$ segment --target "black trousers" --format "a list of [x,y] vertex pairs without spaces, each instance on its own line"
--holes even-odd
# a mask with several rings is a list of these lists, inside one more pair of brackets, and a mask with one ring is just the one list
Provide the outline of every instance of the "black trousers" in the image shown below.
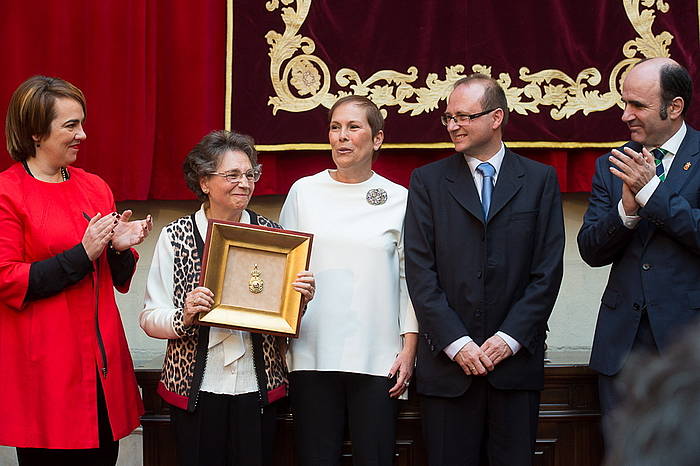
[[423,423],[423,430],[430,466],[476,466],[487,463],[492,466],[531,466],[533,462],[539,407],[540,392],[529,390],[501,390],[493,388],[485,377],[474,376],[468,390],[461,397],[451,398],[424,396],[420,399]]
[[258,392],[233,396],[199,392],[197,408],[191,413],[171,405],[171,419],[176,438],[176,447],[179,463],[183,466],[266,466],[272,464],[274,449],[274,439],[277,408],[274,404],[262,408]]
[[296,442],[300,466],[335,466],[340,464],[346,417],[348,421],[352,443],[353,465],[358,466],[393,466],[398,401],[389,397],[388,392],[394,382],[385,377],[342,372],[310,371],[295,371],[290,374],[290,398],[293,410]]
[[109,422],[104,396],[98,374],[97,389],[97,408],[98,416],[99,448],[89,449],[53,449],[31,448],[17,448],[18,466],[114,466],[117,460],[119,447],[119,442],[113,440],[113,436]]

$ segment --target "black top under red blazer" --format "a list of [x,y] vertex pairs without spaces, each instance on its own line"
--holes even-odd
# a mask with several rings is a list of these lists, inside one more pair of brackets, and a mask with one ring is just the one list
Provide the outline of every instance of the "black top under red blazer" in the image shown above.
[[418,392],[427,395],[453,397],[463,394],[469,386],[472,376],[466,375],[458,364],[447,357],[443,348],[466,334],[479,345],[500,330],[517,340],[523,347],[519,352],[503,361],[487,377],[492,386],[501,389],[542,389],[544,346],[546,324],[557,296],[562,277],[565,236],[559,186],[553,167],[524,158],[507,149],[494,190],[488,220],[484,222],[480,199],[465,157],[459,153],[417,169],[412,174],[406,215],[405,242],[407,283],[420,327],[417,358],[416,381]]

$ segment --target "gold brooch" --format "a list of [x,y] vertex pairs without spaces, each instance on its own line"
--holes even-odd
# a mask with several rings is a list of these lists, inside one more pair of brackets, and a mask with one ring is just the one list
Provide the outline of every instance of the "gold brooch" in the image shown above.
[[264,282],[261,277],[261,273],[258,269],[257,264],[254,264],[254,267],[250,274],[249,286],[249,290],[251,293],[258,294],[262,292],[264,287]]
[[690,163],[692,162],[686,162],[683,167],[684,172],[685,171],[689,170],[692,164]]

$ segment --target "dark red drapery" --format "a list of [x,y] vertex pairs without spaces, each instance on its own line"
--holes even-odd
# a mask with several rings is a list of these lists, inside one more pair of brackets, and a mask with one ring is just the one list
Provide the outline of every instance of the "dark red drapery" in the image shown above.
[[[76,164],[103,177],[111,185],[117,199],[193,199],[182,180],[181,161],[189,149],[208,131],[224,127],[225,116],[226,36],[227,0],[205,0],[193,2],[182,0],[77,0],[67,3],[43,0],[4,2],[0,14],[3,71],[0,75],[0,110],[4,116],[10,95],[20,82],[35,73],[63,77],[84,90],[88,101],[87,140]],[[465,37],[485,51],[484,64],[502,58],[505,53],[523,54],[520,43],[494,47],[499,25],[474,21],[464,25],[448,14],[433,18],[432,1],[402,3],[419,22],[402,23],[399,11],[394,19],[370,14],[386,2],[326,2],[314,0],[308,15],[321,20],[314,28],[299,33],[316,39],[316,53],[334,57],[340,63],[371,72],[371,45],[360,41],[370,39],[398,70],[447,46],[445,61],[459,63],[461,48],[454,46]],[[279,13],[267,11],[264,6],[275,1],[233,0],[233,96],[231,111],[233,127],[249,133],[265,144],[280,142],[266,139],[269,130],[317,138],[280,141],[287,142],[325,141],[325,108],[315,108],[312,123],[291,120],[288,112],[280,111],[273,122],[266,120],[271,108],[267,102],[271,94],[269,45],[265,37],[267,30],[283,30]],[[537,28],[522,28],[519,41],[541,43],[555,31],[556,43],[539,49],[541,53],[527,63],[514,63],[507,71],[516,77],[518,65],[531,64],[531,72],[542,68],[553,51],[579,59],[584,44],[575,44],[571,38],[591,37],[585,49],[606,63],[619,53],[619,44],[606,39],[609,29],[594,25],[585,35],[578,17],[573,22],[559,2],[519,2],[507,16],[524,17],[526,8],[550,8],[547,15],[536,13],[529,19]],[[268,150],[260,153],[265,175],[256,188],[256,194],[284,194],[295,179],[331,165],[327,151],[309,150],[294,151]],[[697,76],[694,58],[698,48],[697,6],[692,2],[671,2],[671,13],[657,15],[655,30],[672,30],[671,55],[686,63]],[[589,189],[593,158],[605,149],[591,150],[515,149],[519,152],[557,167],[563,192]],[[395,149],[384,149],[376,167],[379,172],[405,185],[413,168],[450,153],[449,149]],[[405,134],[438,131],[432,141],[448,141],[434,116],[414,127],[402,128],[394,108],[388,109],[387,142],[400,142]],[[579,14],[605,18],[623,2],[598,0],[585,3],[587,9]],[[610,119],[612,140],[627,139],[625,127],[618,123],[619,109],[612,109]],[[517,123],[537,116],[516,116],[506,134],[506,140],[518,140]],[[411,45],[414,37],[424,37],[426,25],[437,25],[433,38]],[[532,135],[531,140],[545,140],[554,130],[552,125],[545,125],[546,132]],[[331,43],[320,40],[326,27],[336,40]],[[8,155],[0,157],[0,170],[12,163]],[[688,27],[680,30],[676,23],[679,17],[686,17]],[[343,33],[343,21],[349,21],[350,33]],[[382,28],[382,35],[373,35],[370,28]],[[698,104],[689,121],[697,121]],[[491,10],[490,2],[475,2]]]
[[[103,177],[111,186],[117,199],[192,199],[183,182],[180,167],[185,154],[206,132],[223,127],[226,11],[226,1],[189,2],[180,0],[78,0],[66,3],[47,0],[33,0],[25,2],[4,2],[0,14],[0,39],[4,45],[2,55],[3,71],[0,75],[0,107],[4,117],[11,94],[20,82],[34,74],[62,77],[81,88],[87,97],[88,113],[85,126],[88,137],[76,164]],[[0,169],[8,166],[11,161],[7,153],[0,161]]]

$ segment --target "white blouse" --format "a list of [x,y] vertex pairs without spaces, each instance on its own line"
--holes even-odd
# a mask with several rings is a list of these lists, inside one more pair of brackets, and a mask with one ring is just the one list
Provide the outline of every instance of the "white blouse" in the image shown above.
[[[218,394],[236,395],[254,392],[258,390],[253,361],[252,340],[248,332],[211,327],[209,337],[207,361],[200,390]],[[171,241],[165,228],[161,232],[156,246],[147,281],[144,309],[140,315],[140,326],[150,336],[155,338],[170,339],[179,338],[173,327],[175,313],[177,309],[173,303],[174,289],[173,279],[174,269],[174,252]],[[195,213],[195,223],[205,239],[208,225],[203,207]],[[250,223],[250,216],[247,211],[243,211],[240,223]]]
[[[408,294],[405,279],[403,251],[403,224],[407,199],[407,190],[375,173],[365,182],[353,184],[335,181],[327,170],[318,174],[300,179],[291,188],[282,209],[280,222],[285,228],[314,234],[310,270],[315,274],[316,292],[302,319],[299,338],[291,341],[288,363],[291,371],[307,370],[352,372],[386,377],[402,346],[401,334],[418,331],[418,325]],[[371,204],[367,198],[370,190],[380,202],[385,193],[387,199],[382,203]]]

